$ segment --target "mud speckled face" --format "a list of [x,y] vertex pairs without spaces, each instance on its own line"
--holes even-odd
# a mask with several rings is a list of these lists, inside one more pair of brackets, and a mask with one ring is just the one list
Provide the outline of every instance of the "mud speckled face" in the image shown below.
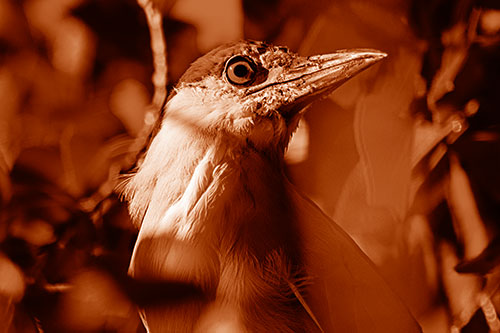
[[291,52],[287,48],[270,45],[262,42],[243,41],[219,47],[195,61],[181,78],[167,106],[167,113],[177,110],[188,110],[192,122],[204,129],[223,130],[260,146],[279,143],[286,146],[288,140],[296,125],[302,111],[312,100],[333,90],[358,72],[384,57],[382,52],[370,50],[358,50],[340,51],[330,54],[308,57],[303,57]]

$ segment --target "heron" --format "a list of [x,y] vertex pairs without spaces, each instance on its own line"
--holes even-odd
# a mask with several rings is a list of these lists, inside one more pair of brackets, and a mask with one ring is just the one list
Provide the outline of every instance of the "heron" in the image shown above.
[[181,281],[199,287],[203,296],[174,304],[144,304],[139,311],[148,332],[420,332],[420,328],[404,304],[385,282],[374,265],[350,237],[314,203],[296,189],[286,177],[284,155],[291,138],[307,108],[313,101],[328,96],[333,90],[358,73],[386,57],[382,51],[366,49],[340,50],[332,53],[305,57],[279,46],[257,41],[239,41],[220,46],[193,62],[169,95],[155,134],[148,146],[141,163],[125,182],[123,193],[139,231],[128,273],[136,279],[147,281]]

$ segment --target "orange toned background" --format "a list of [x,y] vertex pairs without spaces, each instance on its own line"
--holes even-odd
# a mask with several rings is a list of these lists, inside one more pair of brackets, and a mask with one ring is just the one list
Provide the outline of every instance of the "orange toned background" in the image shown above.
[[[459,0],[331,0],[241,0],[154,0],[150,1],[163,15],[169,90],[192,61],[218,44],[244,38],[257,39],[287,46],[305,56],[345,48],[375,48],[389,53],[388,59],[366,71],[311,107],[295,136],[287,154],[289,178],[357,241],[427,332],[499,332],[498,311],[500,304],[498,264],[500,260],[500,7],[499,1]],[[0,0],[0,324],[0,332],[102,331],[144,332],[134,305],[134,292],[125,274],[137,231],[130,222],[124,205],[113,191],[119,171],[131,167],[131,148],[141,134],[154,92],[152,77],[154,69],[148,23],[141,7],[134,0]],[[469,273],[457,273],[456,264]]]

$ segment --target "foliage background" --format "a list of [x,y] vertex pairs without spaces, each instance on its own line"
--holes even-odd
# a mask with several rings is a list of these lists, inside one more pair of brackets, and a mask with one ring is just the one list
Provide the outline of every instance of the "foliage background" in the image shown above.
[[[169,90],[193,60],[219,43],[245,38],[263,40],[287,46],[304,55],[330,52],[335,49],[359,47],[380,49],[389,53],[389,58],[343,86],[329,98],[314,104],[296,135],[287,156],[289,177],[355,238],[427,331],[500,332],[498,280],[500,209],[500,6],[497,1],[463,0],[318,0],[253,0],[155,0],[151,3],[162,13],[167,52],[168,86]],[[127,332],[144,331],[135,309],[140,289],[125,274],[136,234],[123,204],[113,191],[118,173],[132,166],[135,146],[141,137],[154,89],[151,78],[154,69],[147,21],[141,8],[134,0],[0,0],[0,321],[4,332],[111,331]]]

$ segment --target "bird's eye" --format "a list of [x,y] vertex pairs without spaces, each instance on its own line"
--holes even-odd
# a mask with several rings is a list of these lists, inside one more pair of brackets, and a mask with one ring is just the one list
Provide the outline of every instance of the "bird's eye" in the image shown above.
[[255,75],[255,66],[251,60],[245,57],[239,56],[235,56],[228,61],[226,65],[225,72],[227,79],[231,84],[238,85],[243,85],[251,83],[254,79]]

